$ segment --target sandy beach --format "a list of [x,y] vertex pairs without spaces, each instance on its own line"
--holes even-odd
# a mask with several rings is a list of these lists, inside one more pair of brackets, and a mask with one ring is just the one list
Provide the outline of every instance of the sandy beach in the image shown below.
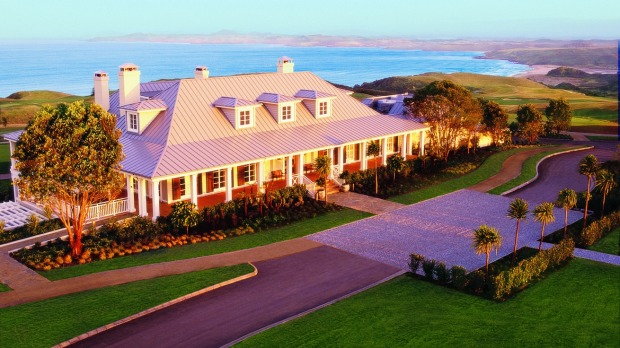
[[[531,65],[530,68],[531,70],[513,76],[516,77],[524,77],[526,78],[530,76],[537,75],[546,75],[550,71],[561,66],[556,65]],[[616,70],[596,69],[576,67],[571,67],[591,74],[597,73],[604,74],[616,74],[619,72]]]

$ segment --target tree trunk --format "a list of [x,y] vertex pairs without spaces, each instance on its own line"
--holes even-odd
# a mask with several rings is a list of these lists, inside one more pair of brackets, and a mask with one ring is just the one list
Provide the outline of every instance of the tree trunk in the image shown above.
[[74,260],[80,259],[79,258],[82,253],[82,250],[81,233],[77,234],[76,232],[74,240],[72,244],[71,242],[71,255]]
[[541,232],[541,236],[539,246],[539,252],[542,251],[542,247],[544,236],[544,234],[545,224],[542,224]]
[[490,255],[490,251],[489,249],[486,253],[486,261],[485,259],[486,271],[487,277],[489,277],[489,263]]
[[375,163],[375,194],[378,195],[378,175],[377,160],[375,155],[374,165]]
[[564,239],[566,239],[567,235],[567,231],[568,215],[568,207],[566,207],[565,210],[564,228]]
[[520,219],[517,219],[517,224],[515,234],[515,239],[513,253],[513,265],[516,261],[518,245],[518,238],[520,223]]
[[604,207],[605,209],[606,194],[603,194],[602,204],[601,213],[601,219],[604,215],[605,210]]
[[588,207],[590,196],[590,190],[591,178],[592,177],[588,176],[588,180],[586,193],[585,210],[584,208],[583,228],[587,227],[586,226],[587,219]]

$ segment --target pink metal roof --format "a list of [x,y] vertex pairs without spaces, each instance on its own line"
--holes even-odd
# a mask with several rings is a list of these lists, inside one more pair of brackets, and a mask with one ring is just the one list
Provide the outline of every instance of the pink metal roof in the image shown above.
[[162,110],[168,108],[164,100],[158,99],[151,99],[123,106],[123,109],[131,110],[135,111],[150,110]]
[[299,98],[306,99],[313,99],[324,98],[335,97],[335,95],[315,90],[307,90],[303,89],[298,91],[294,96]]
[[[168,108],[160,113],[140,135],[126,132],[126,121],[124,116],[119,117],[117,125],[124,132],[121,138],[127,158],[122,163],[123,171],[150,178],[172,175],[195,170],[206,170],[210,168],[297,152],[330,147],[358,141],[427,128],[423,125],[404,116],[381,115],[310,72],[285,73],[276,73],[243,75],[202,79],[187,79],[146,83],[141,85],[142,94],[149,93],[166,104]],[[249,101],[253,105],[260,105],[254,100],[266,91],[283,96],[292,96],[303,90],[313,92],[304,96],[332,97],[332,116],[316,119],[302,103],[296,103],[296,121],[278,124],[265,106],[255,108],[255,126],[236,130],[214,103],[223,96],[230,96],[237,101],[228,105],[239,105],[239,100]],[[110,111],[118,115],[118,93],[111,95]]]
[[275,93],[263,93],[257,97],[256,100],[260,102],[271,103],[277,104],[275,103],[290,102],[299,101],[299,99],[294,97],[288,96],[283,95]]
[[234,97],[221,97],[213,102],[213,106],[219,107],[232,108],[250,106],[260,106],[261,104],[257,102],[250,100],[242,99]]

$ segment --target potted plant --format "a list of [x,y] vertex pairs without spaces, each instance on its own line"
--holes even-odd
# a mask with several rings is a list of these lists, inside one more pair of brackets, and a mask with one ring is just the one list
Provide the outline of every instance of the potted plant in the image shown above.
[[317,194],[318,200],[322,200],[325,199],[325,192],[326,194],[325,188],[326,182],[324,178],[322,177],[321,177],[316,180],[315,184],[320,187],[316,192]]
[[350,186],[348,182],[350,179],[350,172],[349,174],[348,170],[345,170],[339,175],[339,179],[343,180],[343,183],[341,187],[341,191],[343,192],[347,192],[350,190]]

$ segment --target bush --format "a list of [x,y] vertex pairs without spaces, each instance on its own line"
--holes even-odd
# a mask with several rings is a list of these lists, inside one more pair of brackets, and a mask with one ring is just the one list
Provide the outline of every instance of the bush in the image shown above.
[[466,269],[460,266],[453,266],[450,271],[452,280],[451,282],[452,286],[453,287],[459,290],[463,290],[467,285],[468,282],[467,277],[467,273]]
[[435,267],[437,262],[433,259],[425,259],[423,260],[422,261],[422,268],[424,273],[424,277],[429,280],[433,280],[434,272]]
[[584,228],[581,232],[579,236],[579,245],[582,247],[586,247],[591,246],[612,230],[620,225],[620,211],[616,211],[598,220],[594,221]]
[[440,262],[435,265],[434,271],[435,277],[440,284],[446,284],[450,282],[450,271],[446,266],[444,262]]
[[410,269],[413,274],[416,274],[419,268],[420,264],[424,259],[424,256],[419,254],[412,253],[410,256],[410,261],[409,265]]

